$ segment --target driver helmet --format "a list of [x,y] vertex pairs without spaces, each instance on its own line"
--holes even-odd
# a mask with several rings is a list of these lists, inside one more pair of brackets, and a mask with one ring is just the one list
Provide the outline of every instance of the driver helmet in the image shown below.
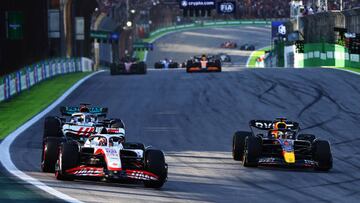
[[287,126],[285,122],[276,122],[275,124],[274,122],[273,130],[271,130],[271,135],[276,139],[285,139],[286,133],[284,132],[287,128]]
[[107,146],[107,139],[104,137],[100,137],[99,140],[98,145],[101,146]]

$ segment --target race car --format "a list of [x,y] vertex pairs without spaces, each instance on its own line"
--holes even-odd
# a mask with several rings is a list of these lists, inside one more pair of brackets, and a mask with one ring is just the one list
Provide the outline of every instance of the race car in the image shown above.
[[154,65],[155,69],[162,69],[177,68],[179,67],[179,64],[176,62],[175,62],[170,59],[165,59],[163,60],[162,60],[158,62],[157,61]]
[[230,63],[231,62],[231,58],[228,54],[224,53],[219,53],[215,55],[214,54],[214,58],[218,59],[222,62],[226,63]]
[[63,117],[55,116],[50,116],[45,118],[41,162],[41,168],[43,172],[54,172],[56,159],[57,159],[58,149],[59,144],[64,140],[77,140],[78,143],[83,144],[85,143],[90,135],[97,133],[104,127],[105,127],[107,131],[125,135],[125,125],[121,119],[104,119],[108,110],[107,108],[93,107],[89,107],[89,104],[80,104],[80,107],[60,107],[60,111]]
[[82,146],[77,140],[65,139],[61,141],[55,167],[55,177],[59,180],[69,180],[89,178],[110,181],[133,180],[144,182],[145,187],[154,188],[161,188],[167,179],[168,167],[165,161],[164,153],[160,150],[154,149],[150,147],[146,147],[141,143],[133,143],[125,142],[125,136],[121,133],[110,131],[103,127],[100,133],[92,134]]
[[250,51],[254,51],[255,50],[255,46],[250,44],[244,44],[240,46],[240,50]]
[[146,74],[147,72],[147,68],[146,63],[142,61],[138,61],[138,59],[134,58],[127,58],[122,60],[118,63],[115,63],[111,64],[110,69],[110,73],[111,75],[128,74]]
[[288,120],[284,118],[280,118],[273,121],[267,120],[251,120],[249,124],[251,131],[239,131],[234,134],[233,139],[233,146],[232,151],[233,159],[237,161],[242,161],[243,166],[247,167],[268,166],[302,167],[307,168],[311,168],[322,171],[329,171],[332,167],[333,163],[332,159],[332,155],[329,142],[315,137],[315,135],[309,134],[299,134],[300,128],[299,123]]
[[223,43],[219,46],[222,48],[227,48],[232,49],[237,48],[237,43],[232,41],[227,41]]
[[202,55],[201,57],[196,56],[186,62],[186,70],[188,73],[199,72],[221,72],[222,70],[221,61],[215,57],[211,56]]

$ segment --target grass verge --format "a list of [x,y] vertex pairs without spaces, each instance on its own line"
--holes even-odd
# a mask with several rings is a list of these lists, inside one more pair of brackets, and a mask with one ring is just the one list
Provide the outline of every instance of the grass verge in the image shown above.
[[15,96],[11,99],[0,103],[0,139],[2,139],[34,116],[39,112],[44,109],[48,106],[59,97],[68,89],[79,80],[88,75],[90,73],[73,73],[65,75],[59,76],[52,79],[44,81],[28,90],[25,91],[20,94]]
[[265,52],[270,50],[272,48],[268,47],[265,47],[265,48],[257,50],[252,53],[250,57],[249,64],[247,64],[248,66],[248,68],[255,68],[256,66],[256,62],[257,58],[258,58],[263,55],[265,54]]

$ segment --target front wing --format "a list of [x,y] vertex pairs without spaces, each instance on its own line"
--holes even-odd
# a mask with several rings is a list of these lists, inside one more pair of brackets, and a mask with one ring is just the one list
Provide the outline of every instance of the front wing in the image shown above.
[[147,181],[151,180],[155,181],[160,180],[158,176],[150,172],[143,170],[127,170],[129,169],[123,170],[122,169],[113,171],[103,170],[105,169],[101,167],[97,167],[83,166],[85,165],[70,169],[69,169],[65,172],[69,175],[77,177],[102,177],[120,180],[124,180],[128,179],[139,180]]

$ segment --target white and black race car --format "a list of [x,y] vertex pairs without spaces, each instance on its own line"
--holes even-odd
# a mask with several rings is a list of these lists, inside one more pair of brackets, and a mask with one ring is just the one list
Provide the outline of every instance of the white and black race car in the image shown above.
[[58,180],[71,180],[89,177],[103,179],[108,181],[131,180],[136,180],[144,182],[145,187],[156,188],[161,188],[167,179],[168,168],[166,163],[164,154],[161,150],[153,149],[149,147],[145,147],[143,143],[127,143],[123,134],[119,133],[109,133],[104,127],[101,132],[90,136],[87,140],[84,145],[79,144],[76,140],[66,139],[61,142],[59,146],[59,152],[56,160],[55,171],[55,175]]
[[81,144],[85,143],[90,135],[97,133],[104,127],[106,127],[107,131],[116,133],[125,134],[125,125],[121,119],[101,119],[106,116],[108,108],[89,107],[89,104],[80,104],[80,107],[60,107],[60,111],[63,117],[55,116],[50,116],[45,118],[44,127],[42,156],[41,167],[43,172],[53,172],[55,168],[55,158],[58,152],[58,146],[63,139],[70,139],[77,140]]
[[163,59],[165,60],[161,60],[155,63],[154,65],[155,69],[165,69],[178,68],[179,66],[180,65],[176,62],[170,59]]

